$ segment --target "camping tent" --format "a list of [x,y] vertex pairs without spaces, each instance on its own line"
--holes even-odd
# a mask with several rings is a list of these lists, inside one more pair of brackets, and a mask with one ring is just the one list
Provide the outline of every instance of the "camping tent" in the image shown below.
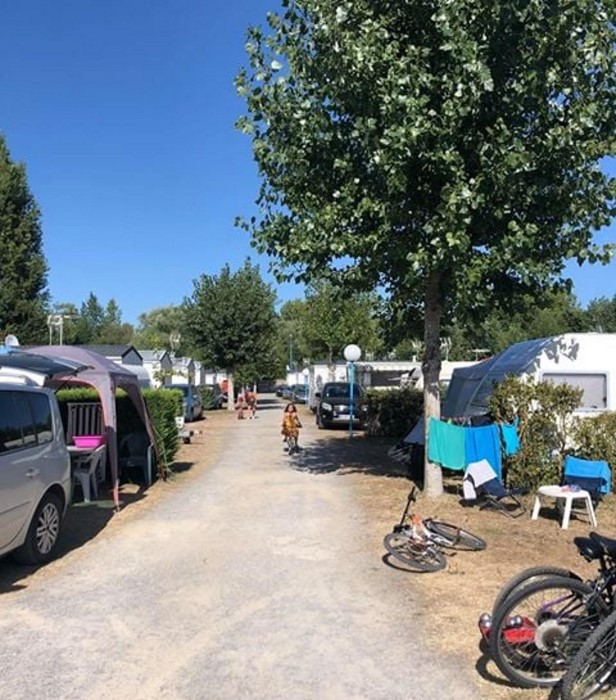
[[582,404],[578,412],[586,416],[599,411],[616,409],[616,333],[577,333],[538,339],[516,343],[495,356],[471,366],[454,370],[442,410],[443,417],[473,416],[488,413],[489,398],[495,386],[507,376],[531,377],[539,381],[545,380],[560,384],[566,383],[583,390]]
[[[50,346],[30,347],[2,358],[5,362],[10,355],[20,358],[21,352],[33,356],[31,370],[36,372],[35,365],[42,363],[40,357],[55,360],[75,369],[45,374],[45,385],[54,388],[69,384],[85,384],[94,387],[100,396],[106,433],[106,441],[113,487],[114,504],[119,505],[119,477],[117,431],[117,421],[115,401],[116,389],[123,389],[132,401],[147,430],[153,445],[156,445],[155,437],[139,385],[139,381],[135,374],[93,351],[73,346]],[[14,361],[25,369],[28,363],[23,357]]]

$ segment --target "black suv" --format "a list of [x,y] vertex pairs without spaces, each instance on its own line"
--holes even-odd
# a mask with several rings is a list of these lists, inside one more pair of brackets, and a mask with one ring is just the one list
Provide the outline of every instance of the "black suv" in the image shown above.
[[[318,402],[316,408],[316,423],[319,428],[328,428],[334,425],[348,425],[350,420],[350,382],[329,382],[324,385],[321,391],[316,394]],[[361,429],[365,421],[367,409],[365,402],[365,393],[362,387],[357,384],[353,384],[353,423]]]

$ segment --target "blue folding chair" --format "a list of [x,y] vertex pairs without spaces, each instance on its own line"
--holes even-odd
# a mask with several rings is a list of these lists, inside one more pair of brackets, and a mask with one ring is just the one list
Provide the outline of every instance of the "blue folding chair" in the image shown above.
[[588,460],[569,455],[565,458],[563,472],[563,485],[575,485],[584,490],[588,491],[595,508],[603,495],[611,492],[611,471],[607,462],[603,460]]

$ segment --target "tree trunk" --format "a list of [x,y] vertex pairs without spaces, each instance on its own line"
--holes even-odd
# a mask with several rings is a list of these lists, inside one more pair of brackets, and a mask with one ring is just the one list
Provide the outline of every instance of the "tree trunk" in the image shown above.
[[443,492],[443,485],[442,472],[440,466],[429,461],[428,455],[429,426],[431,417],[440,418],[440,387],[439,382],[441,366],[440,349],[440,338],[441,322],[443,310],[441,288],[441,273],[433,272],[428,277],[426,287],[425,308],[424,352],[422,367],[424,386],[425,451],[424,464],[424,491],[428,497],[440,497]]
[[228,381],[227,392],[227,408],[230,412],[235,410],[234,381],[233,378],[233,372],[227,369],[227,377]]

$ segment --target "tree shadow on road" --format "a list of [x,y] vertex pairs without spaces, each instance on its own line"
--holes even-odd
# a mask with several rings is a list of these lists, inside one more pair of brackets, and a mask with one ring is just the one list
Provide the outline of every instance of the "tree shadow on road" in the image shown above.
[[362,433],[351,438],[334,433],[330,436],[317,439],[313,441],[304,449],[289,459],[295,469],[316,474],[323,474],[335,472],[342,475],[358,473],[395,478],[410,478],[408,466],[394,461],[387,455],[393,441],[389,438],[366,437]]

